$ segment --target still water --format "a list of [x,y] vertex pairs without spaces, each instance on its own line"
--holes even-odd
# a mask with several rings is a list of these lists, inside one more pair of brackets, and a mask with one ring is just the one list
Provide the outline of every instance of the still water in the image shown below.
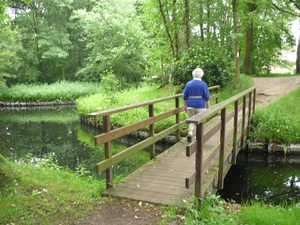
[[[104,155],[103,146],[94,146],[94,138],[95,133],[100,132],[85,126],[79,122],[79,117],[74,107],[62,107],[64,108],[46,109],[0,109],[0,154],[13,161],[36,161],[47,159],[56,164],[62,167],[67,167],[76,172],[87,173],[99,178],[99,174],[95,174],[95,164],[104,159]],[[259,154],[252,154],[248,155],[243,153],[238,155],[238,163],[231,168],[225,180],[225,189],[219,192],[224,199],[232,199],[238,202],[257,200],[277,204],[287,202],[298,201],[300,197],[300,157],[296,155],[291,156]],[[115,166],[114,171],[115,176],[121,175],[125,176],[144,164],[143,155],[138,157],[132,157]],[[131,145],[139,140],[124,138],[117,140],[117,145]],[[170,147],[168,143],[159,143],[155,146],[160,152]],[[149,155],[146,150],[141,152],[148,161]],[[104,178],[103,173],[100,178]]]
[[[67,167],[74,171],[85,173],[90,173],[95,176],[99,176],[95,172],[95,165],[104,159],[104,154],[103,145],[98,146],[94,146],[94,135],[101,132],[81,124],[75,107],[70,107],[52,108],[38,108],[8,109],[4,108],[0,109],[0,154],[14,161],[50,160],[56,164],[63,167]],[[122,175],[126,175],[136,169],[144,163],[145,158],[149,160],[149,155],[146,150],[139,153],[138,157],[132,157],[115,166],[114,171],[114,176]],[[125,145],[131,145],[139,141],[132,138],[120,138],[114,144],[118,149],[127,147]],[[168,143],[159,143],[155,146],[158,153],[170,147]]]
[[224,198],[233,200],[238,203],[257,201],[275,205],[282,204],[298,203],[300,199],[300,156],[298,155],[269,154],[265,153],[253,153],[247,154],[242,152],[238,155],[237,164],[232,166],[225,179],[224,184],[225,188],[218,193]]

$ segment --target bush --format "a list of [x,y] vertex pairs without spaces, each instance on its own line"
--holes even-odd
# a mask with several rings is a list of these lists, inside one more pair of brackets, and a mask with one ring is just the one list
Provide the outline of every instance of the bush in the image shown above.
[[[0,156],[0,189],[4,186],[8,184],[10,182],[15,178],[15,176],[11,167],[7,162],[5,158],[1,155]],[[1,192],[0,190],[0,194],[1,196]]]
[[222,87],[229,83],[233,80],[233,69],[232,56],[223,49],[217,48],[212,49],[205,45],[203,46],[199,46],[195,48],[190,52],[183,55],[180,61],[175,62],[173,72],[172,70],[173,77],[172,81],[174,85],[180,85],[181,92],[187,81],[192,80],[192,72],[195,68],[200,67],[204,70],[204,74],[203,81],[207,82],[208,86],[220,85]]

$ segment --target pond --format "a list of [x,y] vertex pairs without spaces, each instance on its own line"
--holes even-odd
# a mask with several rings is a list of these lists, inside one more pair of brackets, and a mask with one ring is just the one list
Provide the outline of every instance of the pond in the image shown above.
[[[90,173],[94,176],[98,176],[95,172],[95,165],[99,162],[104,159],[104,154],[103,145],[99,146],[94,146],[94,136],[98,131],[84,125],[80,123],[76,108],[70,107],[44,108],[33,108],[29,109],[21,108],[12,110],[4,109],[0,110],[0,154],[14,161],[19,161],[34,160],[38,161],[47,159],[49,161],[63,167],[67,167],[74,171],[81,173]],[[125,176],[145,163],[150,158],[147,151],[141,151],[141,152],[117,165],[114,168],[114,176]],[[119,151],[126,146],[138,141],[133,138],[129,139],[124,137],[119,139],[113,144],[115,149]],[[169,143],[157,143],[156,148],[157,152],[161,152],[170,147]]]
[[[47,160],[61,167],[67,167],[78,173],[92,175],[98,179],[104,179],[104,173],[99,175],[95,173],[95,164],[104,159],[104,155],[103,146],[94,146],[94,137],[95,133],[100,132],[84,125],[79,122],[79,117],[74,107],[56,107],[58,108],[48,109],[42,108],[11,110],[5,108],[0,110],[0,154],[13,161],[34,161]],[[249,200],[255,200],[278,204],[284,202],[290,202],[299,200],[300,194],[300,157],[297,155],[285,156],[281,155],[253,154],[248,155],[241,152],[238,157],[238,163],[231,168],[225,180],[225,189],[219,192],[224,199],[232,199],[238,202]],[[132,172],[149,160],[149,154],[146,149],[119,164],[114,166],[114,176],[125,176]],[[122,149],[139,141],[135,139],[121,138],[114,144],[114,148]],[[159,153],[172,146],[167,143],[157,143],[156,147]]]
[[288,204],[298,202],[300,199],[300,156],[295,154],[289,155],[260,153],[262,154],[255,153],[247,154],[242,152],[238,155],[237,164],[231,167],[225,179],[224,184],[225,188],[218,193],[225,199],[231,199],[238,203],[257,201],[275,205],[282,204]]

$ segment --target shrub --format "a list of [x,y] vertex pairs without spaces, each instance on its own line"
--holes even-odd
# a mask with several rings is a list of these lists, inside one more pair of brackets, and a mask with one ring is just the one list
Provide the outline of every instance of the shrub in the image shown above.
[[210,86],[219,85],[223,87],[227,84],[233,80],[232,71],[233,73],[233,65],[230,54],[226,52],[226,50],[220,48],[212,49],[205,45],[203,46],[199,46],[195,48],[190,52],[183,55],[180,61],[175,62],[173,71],[172,72],[173,77],[172,81],[174,85],[179,85],[181,90],[183,89],[187,81],[191,80],[192,76],[192,72],[195,68],[200,67],[204,70],[204,75],[203,80]]

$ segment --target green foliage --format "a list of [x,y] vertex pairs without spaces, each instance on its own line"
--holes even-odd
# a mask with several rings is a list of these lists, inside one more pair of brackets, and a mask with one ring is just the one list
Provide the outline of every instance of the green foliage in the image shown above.
[[121,88],[127,83],[137,83],[140,81],[144,71],[146,62],[144,55],[144,33],[139,19],[136,14],[136,10],[135,1],[131,0],[115,0],[107,2],[108,1],[94,1],[92,10],[78,10],[74,12],[73,21],[78,21],[78,25],[81,26],[86,37],[86,49],[89,53],[89,57],[85,58],[85,66],[77,72],[76,76],[85,81],[99,81],[99,75],[112,70],[116,77],[120,80]]
[[7,162],[11,168],[15,168],[18,178],[0,188],[0,221],[5,224],[70,224],[87,215],[93,209],[93,205],[101,192],[105,189],[105,182],[97,181],[87,177],[77,175],[67,170],[57,166],[49,160],[45,160],[38,163],[17,163]]
[[226,202],[220,198],[220,196],[212,194],[208,194],[203,198],[199,199],[195,198],[193,204],[191,205],[187,204],[187,212],[186,219],[184,223],[184,224],[189,225],[205,225],[209,224],[216,225],[220,225],[225,224],[229,225],[240,224],[236,222],[237,220],[237,215],[235,214],[227,214],[226,211]]
[[0,88],[0,100],[10,102],[49,102],[54,101],[58,102],[65,101],[74,101],[81,96],[85,96],[93,94],[99,92],[99,88],[98,84],[94,83],[82,82],[73,82],[61,81],[50,85],[46,84],[34,85],[25,85],[23,84],[15,85],[9,88],[5,87]]
[[10,183],[15,179],[16,179],[16,175],[13,168],[11,166],[7,161],[1,154],[0,157],[0,197],[1,195],[1,188],[3,188]]
[[116,97],[115,96],[119,89],[118,81],[116,77],[113,73],[112,71],[105,71],[105,73],[101,75],[101,85],[103,93],[106,96],[107,100],[108,101],[112,103],[112,104],[117,103]]
[[116,92],[118,91],[118,81],[112,71],[104,71],[104,74],[101,75],[101,86],[103,90],[104,94],[106,94],[108,96],[112,95]]
[[[79,114],[85,115],[92,112],[98,112],[107,110],[128,105],[131,105],[151,100],[168,96],[173,95],[176,91],[176,87],[172,86],[173,85],[168,85],[160,89],[158,85],[151,85],[153,86],[142,84],[136,89],[128,89],[114,94],[116,101],[111,102],[107,96],[102,93],[80,98],[76,100],[77,107]],[[130,115],[123,120],[126,121],[126,119],[130,119]],[[144,116],[144,113],[140,114]],[[129,122],[125,123],[128,124]]]
[[267,205],[259,203],[252,203],[254,204],[244,206],[242,212],[239,217],[241,221],[240,225],[241,224],[254,225],[260,224],[269,225],[279,224],[278,225],[284,224],[285,225],[293,225],[298,223],[300,219],[300,211],[299,204],[294,204],[290,206],[277,206]]
[[[16,73],[19,68],[20,64],[17,55],[17,51],[18,51],[20,47],[20,43],[18,41],[18,36],[17,32],[11,30],[10,24],[10,20],[9,19],[4,17],[4,18],[0,15],[0,31],[1,29],[0,36],[0,87],[5,86],[8,79],[11,79],[16,77]],[[5,19],[8,23],[3,23],[1,19]],[[0,6],[0,12],[1,10],[1,4]]]
[[[239,41],[242,55],[240,53],[241,62],[248,63],[250,62],[245,62],[245,56],[251,57],[251,65],[246,66],[251,68],[244,68],[249,74],[251,69],[252,74],[261,75],[269,74],[272,66],[281,66],[286,68],[288,62],[282,58],[282,51],[292,51],[296,43],[295,38],[292,33],[291,22],[296,19],[295,15],[297,15],[297,5],[291,5],[289,1],[277,1],[273,2],[269,1],[243,1],[239,3],[239,18],[240,22],[239,29],[240,34]],[[280,15],[284,15],[279,18]]]
[[[150,0],[145,1],[127,0],[100,1],[58,0],[46,0],[39,2],[27,0],[28,1],[2,1],[0,5],[1,32],[0,45],[2,50],[0,60],[0,80],[1,84],[13,85],[19,83],[25,84],[38,83],[53,83],[60,80],[98,82],[100,74],[112,70],[119,82],[119,88],[123,89],[133,84],[138,86],[142,78],[159,77],[162,84],[166,83],[170,75],[175,79],[175,84],[183,85],[191,76],[191,70],[197,66],[203,67],[206,74],[204,78],[210,86],[217,84],[223,85],[227,82],[231,82],[232,70],[233,36],[237,35],[240,44],[242,64],[247,42],[247,31],[249,23],[253,20],[252,63],[253,71],[258,75],[269,73],[270,65],[287,65],[281,57],[281,50],[289,50],[295,43],[289,27],[291,22],[295,19],[298,3],[291,4],[287,1],[277,1],[273,4],[269,1],[256,1],[257,10],[248,14],[248,1],[240,2],[238,8],[239,34],[232,34],[232,8],[230,2],[218,0],[214,1],[175,1],[177,2]],[[11,10],[11,18],[4,14],[8,3]],[[279,9],[284,9],[290,13],[282,13]],[[182,59],[173,65],[174,60]]]
[[74,53],[72,44],[74,45],[76,41],[71,42],[73,30],[69,22],[69,18],[71,13],[71,9],[76,6],[72,3],[73,1],[66,0],[58,1],[57,0],[51,1],[45,1],[41,4],[34,1],[28,1],[24,2],[18,1],[11,1],[10,7],[14,13],[13,25],[13,29],[20,34],[21,34],[18,43],[22,45],[22,48],[18,49],[18,57],[20,64],[20,68],[17,72],[17,78],[14,80],[10,80],[9,84],[24,83],[36,83],[34,82],[51,83],[68,78],[70,78],[69,73],[72,69],[68,64],[69,53],[78,55]]
[[256,110],[253,120],[252,130],[251,135],[252,138],[272,138],[280,140],[284,144],[296,143],[300,143],[300,133],[299,129],[300,125],[300,116],[298,106],[299,105],[295,104],[298,100],[300,93],[300,89],[298,89],[293,92],[277,101],[268,107]]
[[233,66],[231,57],[229,53],[221,47],[210,48],[203,43],[196,47],[187,54],[183,55],[180,61],[175,62],[174,68],[172,72],[173,84],[176,85],[181,85],[183,88],[187,81],[192,80],[192,72],[195,68],[200,67],[204,70],[203,80],[207,82],[208,86],[220,85],[222,87],[232,82],[233,78],[232,71],[233,73]]

